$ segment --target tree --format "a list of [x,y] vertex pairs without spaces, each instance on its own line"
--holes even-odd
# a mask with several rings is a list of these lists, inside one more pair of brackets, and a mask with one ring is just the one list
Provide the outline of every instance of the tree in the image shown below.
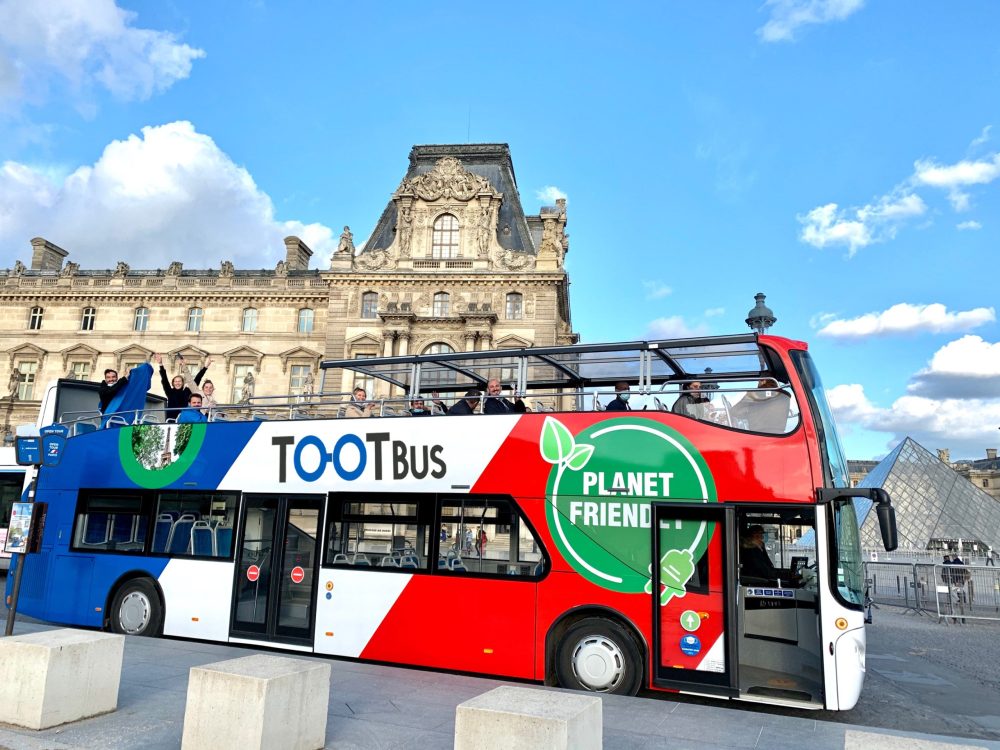
[[137,461],[144,467],[148,469],[158,468],[160,456],[164,442],[164,429],[157,425],[151,424],[147,425],[138,425],[132,428],[132,451]]

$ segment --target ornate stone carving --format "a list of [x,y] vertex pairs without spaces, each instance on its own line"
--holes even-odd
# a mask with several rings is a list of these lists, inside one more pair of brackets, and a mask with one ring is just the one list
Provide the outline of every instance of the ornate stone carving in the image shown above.
[[130,269],[129,264],[123,261],[118,261],[113,276],[116,278],[124,278],[128,273]]
[[495,196],[499,195],[486,179],[467,171],[456,157],[445,157],[438,160],[431,171],[410,179],[404,179],[395,193],[396,196],[406,193],[411,193],[424,200],[431,201],[443,198],[452,198],[464,201],[470,200],[479,193],[488,193]]
[[64,266],[60,272],[60,277],[70,277],[74,276],[78,273],[79,269],[79,263],[73,262],[67,262]]
[[167,277],[175,277],[180,276],[183,268],[183,264],[181,262],[175,261],[170,263],[166,272]]
[[19,260],[15,260],[13,271],[13,275],[18,277],[23,275],[27,269],[24,263]]
[[279,260],[276,265],[275,271],[276,277],[287,277],[288,271],[287,262],[283,260]]
[[390,251],[382,249],[377,249],[370,251],[366,251],[354,257],[354,264],[357,269],[369,271],[382,270],[393,270],[396,266],[396,258]]
[[235,271],[234,266],[232,262],[227,260],[221,261],[220,272],[220,278],[233,278]]
[[493,254],[492,259],[495,266],[503,270],[516,271],[529,270],[534,268],[535,264],[535,257],[528,253],[518,252],[511,250],[497,249]]

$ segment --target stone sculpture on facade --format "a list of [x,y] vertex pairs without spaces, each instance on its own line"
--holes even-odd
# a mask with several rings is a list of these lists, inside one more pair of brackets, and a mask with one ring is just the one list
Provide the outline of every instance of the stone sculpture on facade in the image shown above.
[[399,241],[400,253],[402,257],[409,257],[413,228],[413,219],[411,210],[408,206],[401,209],[398,222],[399,234]]
[[166,274],[169,277],[175,277],[180,276],[183,266],[182,262],[174,261],[169,264]]
[[118,261],[113,276],[116,278],[124,278],[128,273],[130,269],[129,264],[123,261]]
[[353,255],[355,251],[355,246],[353,240],[353,235],[348,226],[345,225],[343,231],[340,236],[336,254],[347,253]]
[[234,266],[232,262],[227,260],[221,261],[220,270],[220,274],[219,274],[221,278],[230,278],[234,276],[235,272]]
[[74,276],[78,273],[79,269],[79,263],[68,261],[63,267],[60,272],[60,277],[70,277]]
[[460,160],[454,157],[443,157],[437,161],[431,171],[413,178],[403,180],[396,192],[396,196],[409,193],[425,201],[433,201],[443,198],[447,198],[467,201],[482,193],[500,196],[487,179],[471,173],[464,168]]

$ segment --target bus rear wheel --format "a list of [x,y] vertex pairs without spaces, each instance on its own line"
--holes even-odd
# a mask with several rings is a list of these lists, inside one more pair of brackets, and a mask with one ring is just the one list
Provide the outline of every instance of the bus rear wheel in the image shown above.
[[565,688],[634,696],[642,685],[642,656],[634,640],[622,625],[611,620],[596,617],[581,620],[570,627],[560,641],[556,655],[556,671],[559,684]]
[[126,635],[151,636],[158,635],[162,626],[163,610],[153,581],[145,577],[128,581],[119,588],[112,603],[110,623],[113,632]]

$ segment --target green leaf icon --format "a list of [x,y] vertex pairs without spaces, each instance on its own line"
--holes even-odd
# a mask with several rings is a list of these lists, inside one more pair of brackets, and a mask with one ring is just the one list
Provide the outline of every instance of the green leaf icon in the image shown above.
[[575,446],[572,453],[566,461],[567,466],[574,471],[578,471],[584,468],[594,451],[594,446],[587,444],[580,444]]
[[574,438],[568,429],[557,420],[551,417],[546,417],[543,424],[540,445],[540,452],[543,459],[551,464],[559,464],[569,459],[574,450]]

